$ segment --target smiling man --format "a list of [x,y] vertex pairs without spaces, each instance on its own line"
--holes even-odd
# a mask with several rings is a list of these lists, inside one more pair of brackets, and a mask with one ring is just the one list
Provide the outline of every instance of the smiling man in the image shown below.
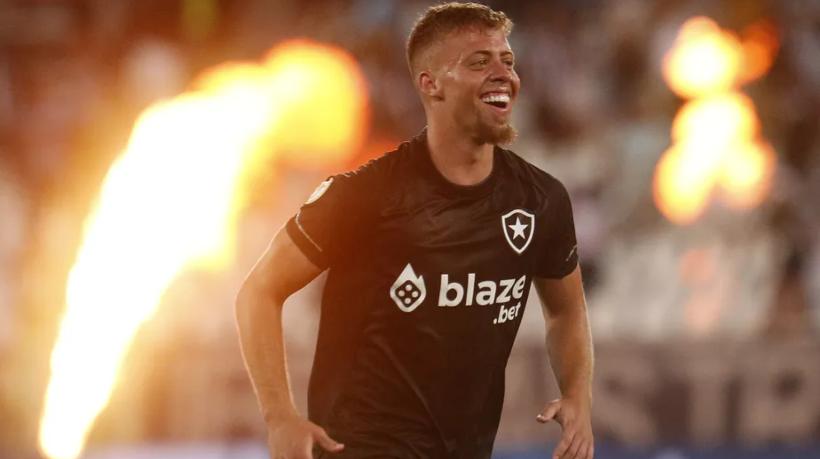
[[[558,421],[564,434],[554,453],[555,458],[593,458],[593,442],[590,421],[593,358],[570,201],[562,183],[502,147],[516,138],[510,117],[521,86],[507,37],[513,25],[505,15],[478,4],[447,3],[430,8],[413,27],[407,46],[408,63],[427,116],[427,127],[414,138],[355,171],[328,177],[275,237],[242,286],[236,308],[243,353],[268,427],[270,456],[277,459],[306,459],[314,457],[401,459],[490,459],[504,399],[505,368],[532,285],[538,293],[546,321],[546,344],[562,395],[537,414],[540,422]],[[329,270],[323,294],[318,342],[309,388],[307,418],[300,416],[293,404],[286,369],[281,320],[284,301],[324,271]]]

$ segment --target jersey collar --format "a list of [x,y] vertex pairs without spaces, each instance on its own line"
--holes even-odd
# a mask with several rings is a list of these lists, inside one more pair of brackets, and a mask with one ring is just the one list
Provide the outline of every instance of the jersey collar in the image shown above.
[[499,146],[494,146],[493,153],[493,167],[489,176],[481,182],[475,185],[460,185],[452,182],[442,175],[432,160],[428,146],[427,139],[427,129],[426,127],[410,141],[410,147],[414,156],[418,158],[424,176],[434,182],[438,188],[444,191],[448,194],[468,197],[473,196],[482,196],[492,192],[501,172],[501,158],[503,153]]

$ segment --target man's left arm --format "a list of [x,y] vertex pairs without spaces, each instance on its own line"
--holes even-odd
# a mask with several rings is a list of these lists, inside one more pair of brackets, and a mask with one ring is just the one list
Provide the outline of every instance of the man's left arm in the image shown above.
[[580,267],[576,265],[575,269],[568,275],[560,279],[535,278],[534,285],[541,301],[546,325],[546,342],[549,358],[561,392],[561,398],[552,402],[538,415],[537,420],[544,423],[554,419],[561,425],[563,432],[562,438],[553,455],[554,459],[591,459],[593,455],[593,438],[591,428],[591,407],[592,403],[591,386],[593,371],[593,348],[582,283]]

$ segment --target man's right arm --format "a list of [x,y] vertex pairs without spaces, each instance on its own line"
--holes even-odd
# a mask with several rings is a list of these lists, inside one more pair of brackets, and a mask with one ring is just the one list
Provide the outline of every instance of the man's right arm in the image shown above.
[[320,443],[327,450],[338,450],[342,447],[329,438],[321,428],[311,424],[300,417],[294,404],[287,371],[282,322],[282,311],[285,300],[292,294],[301,289],[318,276],[323,270],[314,265],[293,242],[283,227],[273,239],[268,248],[245,279],[237,297],[235,310],[242,352],[265,421],[268,427],[270,449],[280,449],[280,445],[292,451],[276,451],[277,455],[284,452],[284,457],[309,457],[313,441]]
[[286,368],[282,324],[282,311],[285,300],[292,294],[301,289],[320,274],[321,270],[310,262],[291,240],[286,231],[280,230],[244,281],[237,297],[235,311],[243,356],[266,422],[270,425],[284,418],[298,415],[292,400]]
[[317,443],[330,452],[340,451],[343,447],[328,437],[324,430],[298,415],[289,386],[282,329],[282,311],[285,300],[295,292],[301,289],[334,263],[338,266],[367,241],[376,214],[374,196],[378,195],[384,175],[373,161],[352,172],[335,175],[322,182],[307,201],[276,235],[243,284],[237,298],[236,313],[242,351],[269,433],[268,441],[272,456],[278,459],[310,459],[312,446]]

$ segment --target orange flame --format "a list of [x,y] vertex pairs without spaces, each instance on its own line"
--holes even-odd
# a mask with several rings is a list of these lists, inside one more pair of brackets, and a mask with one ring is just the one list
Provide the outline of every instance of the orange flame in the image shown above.
[[744,51],[744,66],[742,72],[742,80],[744,83],[756,80],[764,76],[770,69],[779,50],[779,45],[776,27],[771,21],[765,20],[761,20],[750,25],[743,30],[741,34],[742,44]]
[[671,89],[682,97],[689,98],[703,97],[710,94],[727,91],[735,86],[742,60],[742,48],[737,38],[733,35],[720,29],[712,20],[702,17],[695,17],[686,22],[682,27],[675,43],[664,59],[663,73]]
[[750,98],[740,92],[726,92],[706,98],[696,99],[685,104],[678,113],[672,124],[672,139],[674,143],[701,141],[707,146],[722,147],[739,141],[756,138],[760,131],[760,123],[757,117],[755,107]]
[[689,161],[690,153],[685,153],[680,146],[673,146],[663,154],[658,164],[654,182],[654,196],[659,210],[673,222],[681,224],[690,223],[694,221],[702,214],[706,207],[714,178],[716,174],[712,164],[708,162]]
[[65,313],[51,358],[51,371],[40,428],[40,449],[51,459],[73,459],[80,455],[93,422],[109,401],[121,362],[141,324],[153,316],[168,285],[185,269],[195,266],[224,266],[230,262],[234,227],[241,204],[244,177],[266,167],[272,154],[310,165],[344,163],[363,142],[366,96],[364,80],[354,60],[340,50],[305,42],[291,42],[278,47],[261,63],[230,63],[203,74],[190,92],[148,108],[138,119],[127,147],[105,178],[97,205],[88,218],[78,258],[69,275]]
[[751,209],[763,202],[771,186],[776,160],[776,155],[770,145],[760,142],[748,142],[736,146],[726,152],[723,165],[720,171],[719,183],[722,199],[732,206],[739,209]]
[[657,166],[653,189],[656,206],[668,220],[680,224],[692,223],[701,216],[715,195],[731,207],[744,210],[753,208],[762,203],[768,194],[775,166],[775,156],[770,146],[760,138],[761,127],[754,104],[749,97],[737,91],[737,87],[763,76],[771,66],[777,47],[777,38],[769,22],[755,23],[744,30],[742,43],[735,35],[723,30],[709,18],[695,17],[684,24],[675,43],[665,58],[663,72],[669,86],[678,95],[692,99],[681,108],[672,124],[672,146],[662,156]]

